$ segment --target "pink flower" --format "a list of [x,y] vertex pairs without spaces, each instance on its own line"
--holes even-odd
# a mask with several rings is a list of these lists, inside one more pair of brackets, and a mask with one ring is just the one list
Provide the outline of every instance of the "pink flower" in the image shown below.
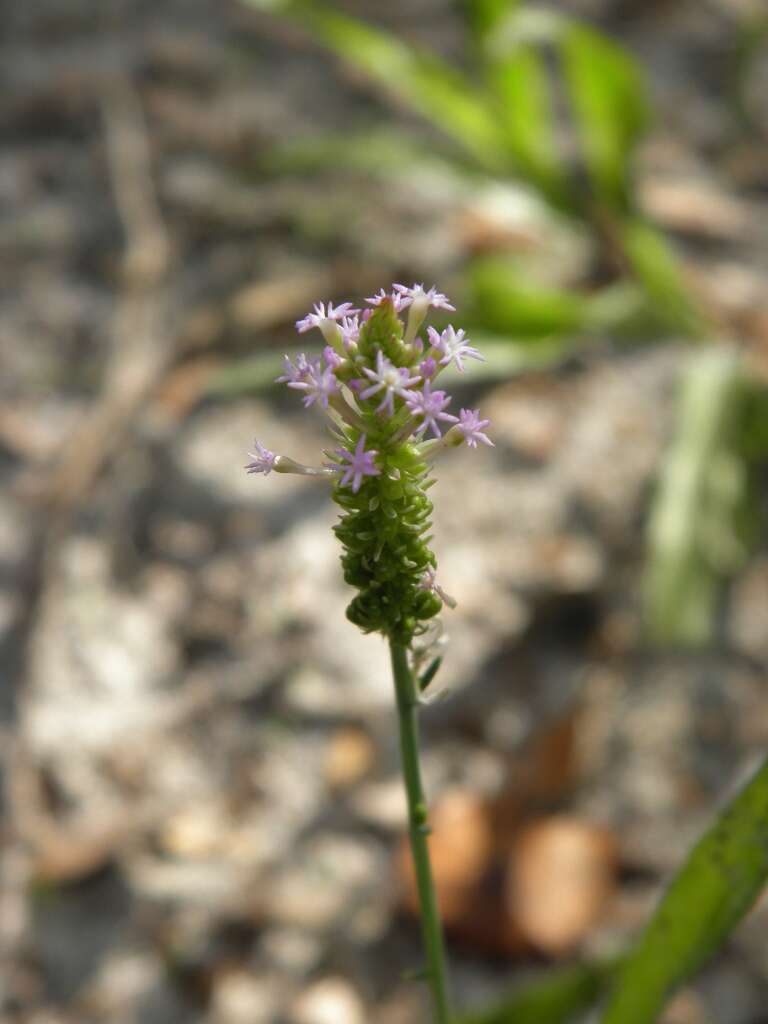
[[392,302],[395,312],[399,312],[408,305],[402,296],[396,293],[386,293],[383,288],[376,295],[366,298],[366,302],[373,306],[379,306],[383,300],[388,300]]
[[477,349],[470,345],[463,329],[456,331],[452,326],[448,326],[442,333],[438,333],[431,325],[428,329],[428,334],[432,347],[438,350],[442,355],[440,365],[448,365],[451,361],[455,361],[458,371],[464,371],[463,358],[472,358],[484,361],[484,357]]
[[311,365],[308,375],[303,380],[288,381],[288,387],[305,391],[306,393],[303,399],[303,403],[307,408],[318,401],[323,408],[328,408],[329,398],[339,390],[339,385],[331,366],[322,368],[319,360]]
[[350,347],[356,344],[359,338],[360,328],[359,316],[355,315],[350,317],[344,317],[341,322],[341,331],[342,341],[345,349],[349,351]]
[[404,308],[415,303],[424,306],[424,313],[430,307],[455,311],[455,307],[452,306],[445,295],[438,292],[434,286],[426,291],[422,282],[409,287],[399,284],[393,284],[393,290],[401,296]]
[[408,307],[408,315],[404,337],[405,342],[413,342],[420,327],[430,307],[447,309],[453,311],[454,307],[449,303],[446,296],[436,291],[435,287],[425,290],[423,284],[415,284],[410,288],[396,283],[393,288],[398,294],[402,301],[404,307]]
[[423,418],[423,422],[416,431],[417,435],[424,433],[429,426],[437,438],[442,436],[437,420],[456,423],[458,418],[444,411],[451,399],[443,390],[432,391],[430,381],[426,381],[421,391],[411,391],[407,400],[408,409],[412,414]]
[[455,599],[445,592],[441,586],[436,582],[436,572],[434,568],[429,566],[424,572],[419,583],[419,588],[426,591],[436,593],[445,604],[451,608],[455,608],[457,603]]
[[273,470],[277,456],[275,453],[265,447],[257,440],[255,441],[256,453],[248,452],[251,460],[246,466],[246,471],[250,474],[262,474],[267,475]]
[[295,323],[298,330],[301,334],[315,327],[323,329],[327,321],[339,321],[359,313],[359,309],[352,308],[352,302],[345,302],[335,308],[330,301],[327,306],[323,303],[315,303],[314,311]]
[[344,463],[333,462],[325,464],[330,468],[341,474],[340,486],[347,486],[351,483],[353,493],[357,493],[365,476],[378,476],[381,472],[374,462],[374,458],[379,453],[375,450],[365,451],[365,434],[359,438],[354,452],[350,452],[346,449],[342,448],[335,449],[335,453]]
[[382,351],[378,349],[376,361],[376,371],[363,366],[363,372],[374,384],[359,392],[361,399],[366,399],[379,392],[383,389],[385,393],[382,401],[375,411],[380,412],[387,408],[390,415],[394,415],[393,401],[395,394],[405,399],[410,396],[409,387],[422,379],[418,376],[409,377],[409,369],[396,367],[384,356]]
[[303,352],[297,356],[295,365],[286,354],[284,358],[285,373],[277,378],[275,382],[282,383],[294,384],[298,382],[307,380],[313,368],[318,362],[317,358],[309,359]]
[[455,429],[463,434],[466,444],[470,447],[476,448],[479,440],[490,447],[495,445],[482,430],[490,425],[490,419],[480,419],[479,410],[469,410],[461,408],[459,416],[459,421]]
[[324,348],[323,355],[328,366],[335,371],[343,362],[342,357],[329,345]]
[[421,375],[424,379],[428,379],[434,376],[437,368],[437,364],[435,360],[432,356],[429,356],[421,362],[419,367]]

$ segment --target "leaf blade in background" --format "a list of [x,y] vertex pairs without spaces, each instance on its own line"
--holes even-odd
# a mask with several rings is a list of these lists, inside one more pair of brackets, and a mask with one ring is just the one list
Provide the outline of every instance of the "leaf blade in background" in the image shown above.
[[728,349],[714,348],[700,354],[689,367],[682,385],[676,434],[668,448],[651,511],[648,530],[649,546],[643,593],[646,624],[651,638],[657,643],[695,646],[709,639],[720,574],[735,568],[743,552],[734,531],[737,509],[745,499],[745,476],[737,469],[742,463],[738,450],[735,418],[743,385],[743,372],[739,358]]
[[282,9],[308,28],[330,49],[419,112],[476,158],[488,170],[499,170],[502,148],[496,123],[486,96],[465,76],[435,54],[413,48],[393,34],[337,12],[322,4],[304,0],[288,4]]
[[630,218],[621,227],[621,239],[625,255],[634,273],[656,305],[659,318],[669,329],[677,331],[688,337],[704,337],[708,332],[708,326],[703,315],[696,305],[684,280],[679,262],[665,238],[649,224],[637,218]]
[[500,104],[500,122],[515,168],[557,207],[569,208],[568,183],[557,141],[557,130],[548,75],[543,55],[532,45],[514,46],[504,55],[491,60],[489,67],[489,82]]
[[587,169],[597,196],[609,209],[626,210],[631,202],[631,160],[634,149],[649,122],[649,112],[639,71],[630,56],[617,45],[586,26],[572,22],[561,35],[560,44],[569,97],[579,126],[581,146]]
[[470,29],[479,43],[483,44],[487,41],[491,40],[503,21],[520,5],[521,0],[464,0],[464,9]]
[[668,994],[698,969],[719,946],[755,901],[768,879],[768,762],[767,758],[751,779],[728,805],[694,848],[668,890],[652,919],[616,977],[614,990],[602,1019],[602,1024],[650,1024],[655,1020]]
[[633,282],[620,282],[589,293],[541,282],[531,276],[520,261],[505,257],[490,256],[474,260],[468,269],[468,291],[466,307],[467,324],[499,336],[507,336],[519,343],[527,343],[533,347],[557,337],[572,348],[578,348],[585,335],[632,336],[638,334],[637,325],[650,318],[646,296]]
[[487,1009],[459,1016],[456,1024],[565,1024],[596,1003],[615,971],[615,963],[600,964],[585,964],[556,970],[539,979],[522,986],[493,1006]]

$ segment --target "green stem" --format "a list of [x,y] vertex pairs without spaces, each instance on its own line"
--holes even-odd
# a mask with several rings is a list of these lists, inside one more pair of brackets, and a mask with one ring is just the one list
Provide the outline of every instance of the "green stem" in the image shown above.
[[421,916],[422,931],[427,960],[427,975],[433,999],[436,1024],[449,1024],[450,1018],[448,999],[447,971],[442,929],[429,857],[427,838],[429,833],[427,809],[419,768],[418,727],[417,713],[418,701],[415,682],[407,660],[406,648],[390,640],[390,648],[398,711],[402,766],[408,806],[410,842],[414,864]]

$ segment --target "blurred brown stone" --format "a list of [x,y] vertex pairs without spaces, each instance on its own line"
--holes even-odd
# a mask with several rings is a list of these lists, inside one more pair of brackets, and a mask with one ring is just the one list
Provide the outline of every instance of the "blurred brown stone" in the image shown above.
[[362,729],[355,727],[345,727],[334,733],[330,740],[327,753],[325,768],[328,783],[332,788],[342,789],[350,787],[362,779],[369,771],[374,761],[375,749],[370,736]]
[[562,954],[577,945],[601,916],[614,885],[617,853],[615,840],[607,830],[570,817],[556,816],[530,824],[520,833],[509,864],[505,896],[507,911],[528,941],[537,948],[552,955]]

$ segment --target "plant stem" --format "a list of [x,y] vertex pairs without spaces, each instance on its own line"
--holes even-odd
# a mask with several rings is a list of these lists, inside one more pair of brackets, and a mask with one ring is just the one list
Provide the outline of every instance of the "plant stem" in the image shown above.
[[427,807],[420,775],[417,718],[418,701],[415,682],[407,660],[406,648],[389,641],[397,704],[403,773],[408,805],[410,843],[414,863],[421,918],[422,931],[427,960],[427,976],[433,999],[435,1024],[450,1024],[448,996],[447,971],[442,929],[429,857],[427,837],[429,833]]

